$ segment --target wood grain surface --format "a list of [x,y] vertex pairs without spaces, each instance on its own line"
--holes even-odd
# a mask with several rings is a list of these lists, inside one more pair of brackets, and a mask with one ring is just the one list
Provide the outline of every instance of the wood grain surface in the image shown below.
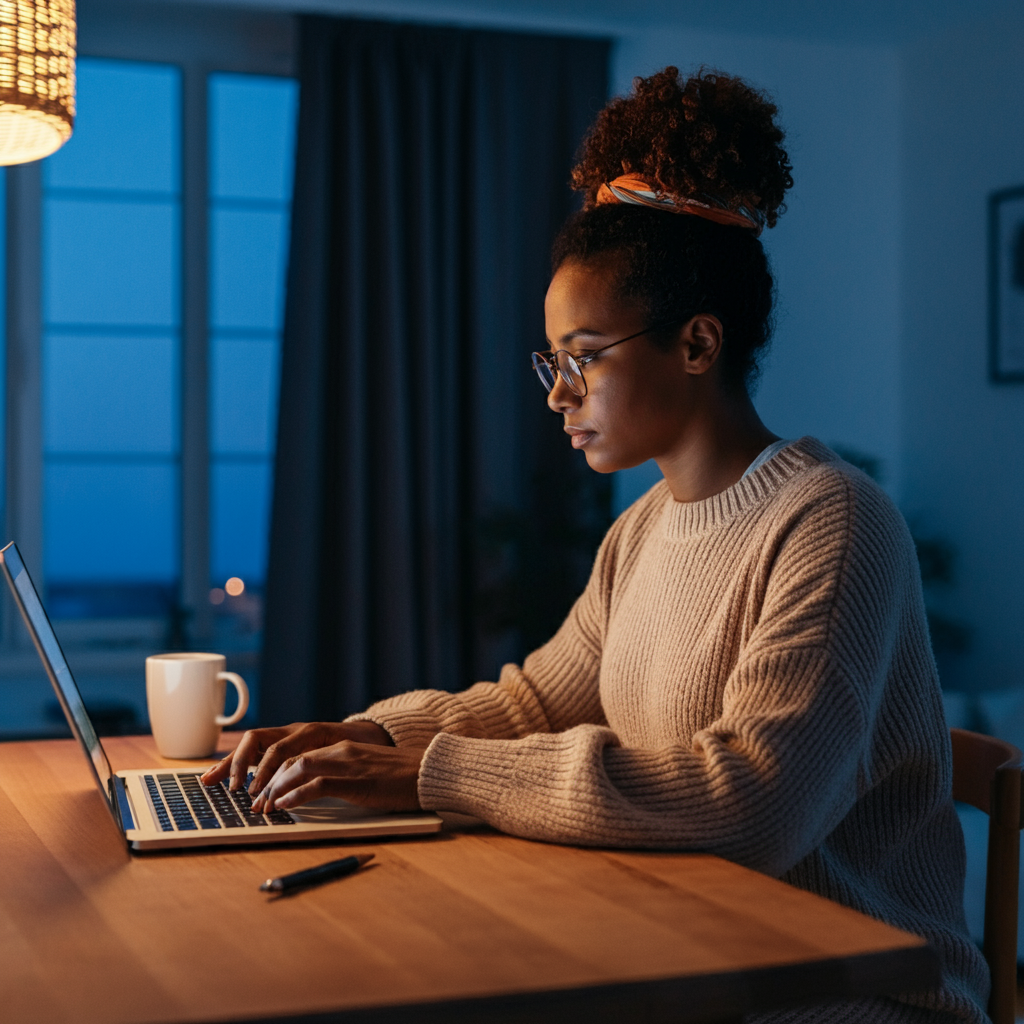
[[[129,854],[92,785],[82,755],[72,740],[0,744],[0,1018],[7,1024],[270,1020],[373,1021],[704,1021],[736,1018],[752,1009],[929,987],[937,982],[937,958],[921,939],[713,856],[581,849],[529,842],[480,829],[393,841]],[[256,888],[265,880],[351,852],[374,852],[375,863],[354,876],[288,897],[268,897]],[[148,736],[104,741],[114,769],[189,765],[160,759]]]

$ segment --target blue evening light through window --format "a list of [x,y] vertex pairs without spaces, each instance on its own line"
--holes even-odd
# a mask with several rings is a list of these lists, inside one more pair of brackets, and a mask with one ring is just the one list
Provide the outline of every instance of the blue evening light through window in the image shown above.
[[[44,564],[50,611],[56,618],[164,614],[176,599],[180,575],[181,245],[181,71],[168,65],[82,57],[78,70],[79,118],[71,141],[43,164],[43,276]],[[241,74],[213,74],[208,77],[209,207],[209,332],[211,584],[239,575],[258,592],[265,574],[298,89],[293,80]]]
[[[179,576],[180,236],[181,73],[173,66],[83,58],[78,66],[78,119],[72,140],[44,164],[43,389],[44,445],[44,562],[51,609],[55,617],[107,614],[162,614],[175,593]],[[148,111],[144,119],[132,115],[137,108]]]
[[298,89],[293,79],[217,73],[209,78],[210,170],[210,306],[211,584],[221,587],[233,575],[258,588],[264,581],[277,410],[277,398]]

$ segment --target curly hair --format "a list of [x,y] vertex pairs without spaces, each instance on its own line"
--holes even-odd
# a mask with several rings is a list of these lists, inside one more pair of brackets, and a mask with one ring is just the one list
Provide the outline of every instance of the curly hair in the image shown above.
[[774,120],[779,111],[767,96],[737,78],[704,70],[682,82],[677,68],[670,66],[648,78],[636,78],[632,95],[614,100],[602,111],[583,142],[580,158],[572,173],[572,188],[585,193],[585,207],[593,207],[599,187],[623,173],[640,174],[669,195],[688,197],[710,196],[733,211],[744,203],[763,212],[769,227],[774,227],[780,213],[785,211],[783,196],[793,183],[788,155],[781,145],[785,134]]
[[[774,103],[740,79],[705,70],[682,82],[676,67],[669,67],[649,78],[636,78],[632,95],[611,101],[584,140],[571,180],[574,188],[584,193],[584,208],[564,226],[553,246],[553,271],[567,261],[585,262],[601,257],[615,258],[622,296],[639,303],[652,323],[683,322],[700,313],[713,314],[723,323],[724,339],[721,360],[726,386],[751,387],[758,375],[757,357],[771,339],[774,280],[760,240],[747,228],[717,224],[703,218],[628,204],[595,205],[599,187],[624,173],[640,174],[670,196],[709,200],[733,210],[743,205],[760,210],[771,227],[785,209],[783,197],[793,182]],[[654,344],[672,344],[671,333],[654,340]]]

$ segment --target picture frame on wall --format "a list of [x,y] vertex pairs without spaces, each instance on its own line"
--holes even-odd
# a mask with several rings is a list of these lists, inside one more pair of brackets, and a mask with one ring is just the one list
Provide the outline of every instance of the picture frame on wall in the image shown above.
[[997,382],[1024,382],[1024,186],[992,192],[989,199],[989,356],[990,378]]

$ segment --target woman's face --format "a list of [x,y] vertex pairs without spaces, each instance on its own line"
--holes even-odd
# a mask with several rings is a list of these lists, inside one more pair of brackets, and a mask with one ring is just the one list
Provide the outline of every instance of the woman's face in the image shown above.
[[[684,440],[692,406],[689,400],[697,378],[688,366],[685,343],[666,351],[656,348],[645,335],[600,353],[582,368],[588,389],[585,397],[576,396],[559,376],[547,399],[551,409],[564,415],[564,430],[571,436],[573,446],[583,450],[591,468],[605,473],[635,466],[649,459],[667,456]],[[618,296],[614,263],[611,258],[587,263],[564,263],[555,274],[545,300],[546,334],[552,351],[565,349],[578,358],[651,326],[639,306]]]

